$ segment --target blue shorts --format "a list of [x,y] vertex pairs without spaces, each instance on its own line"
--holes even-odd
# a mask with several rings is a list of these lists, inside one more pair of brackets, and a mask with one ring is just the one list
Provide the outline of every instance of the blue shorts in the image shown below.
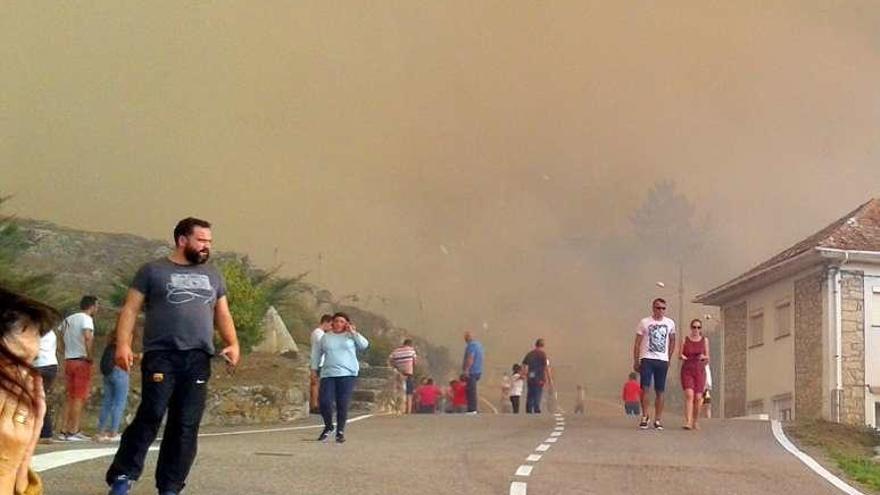
[[414,379],[413,375],[405,375],[405,395],[413,395],[415,387]]
[[640,383],[643,390],[651,388],[653,381],[654,391],[661,393],[665,391],[667,373],[669,365],[668,361],[652,359],[640,359]]

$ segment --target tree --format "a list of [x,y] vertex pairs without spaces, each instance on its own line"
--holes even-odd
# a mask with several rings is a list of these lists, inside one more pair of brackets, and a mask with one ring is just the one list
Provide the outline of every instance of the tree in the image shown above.
[[246,355],[263,339],[261,325],[264,317],[270,305],[265,288],[264,288],[254,282],[247,258],[238,259],[234,258],[219,262],[218,265],[225,279],[229,305],[236,327],[239,342],[242,352]]
[[[29,245],[22,230],[12,216],[0,215],[0,285],[14,292],[57,305],[62,302],[61,297],[53,292],[51,286],[54,277],[48,273],[28,273],[18,267],[17,262]],[[9,200],[9,196],[0,196],[0,207]]]
[[674,261],[678,265],[685,263],[688,259],[697,253],[704,243],[707,224],[697,219],[695,206],[687,196],[677,191],[674,181],[662,181],[654,184],[641,204],[631,216],[636,238],[647,251],[666,260]]

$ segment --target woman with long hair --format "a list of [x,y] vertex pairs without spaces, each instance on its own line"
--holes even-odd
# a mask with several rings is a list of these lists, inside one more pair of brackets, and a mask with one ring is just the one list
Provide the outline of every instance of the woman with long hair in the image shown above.
[[60,318],[57,311],[46,305],[0,288],[0,493],[9,493],[37,495],[42,493],[42,485],[38,476],[30,470],[30,462],[42,429],[46,406],[41,376],[32,365],[39,352],[40,337],[50,331]]
[[703,395],[706,384],[706,366],[709,361],[709,347],[708,338],[702,335],[702,321],[698,319],[693,319],[690,324],[690,333],[682,340],[680,358],[683,362],[681,368],[681,381],[685,396],[685,421],[683,428],[687,430],[699,429],[697,422],[703,402]]
[[317,373],[318,366],[323,357],[323,365],[320,370],[319,404],[325,427],[317,440],[325,441],[333,430],[332,411],[335,402],[337,415],[336,440],[339,444],[345,442],[344,430],[346,425],[348,411],[356,379],[359,373],[359,365],[356,352],[366,350],[370,342],[357,331],[346,313],[337,312],[333,317],[331,330],[325,333],[311,351],[311,371]]

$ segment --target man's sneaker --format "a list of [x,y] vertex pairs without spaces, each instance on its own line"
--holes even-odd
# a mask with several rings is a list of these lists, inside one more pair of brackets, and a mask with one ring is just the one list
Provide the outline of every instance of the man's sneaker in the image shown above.
[[639,428],[644,430],[648,428],[649,418],[648,416],[642,416],[639,424]]
[[128,495],[133,484],[133,480],[131,480],[128,476],[124,475],[119,475],[113,482],[110,486],[110,490],[107,495]]
[[72,442],[76,442],[91,441],[91,438],[85,435],[81,432],[66,435],[66,440]]
[[321,434],[319,436],[317,440],[318,441],[322,442],[327,440],[329,436],[329,435],[333,430],[333,428],[327,428],[325,427]]
[[653,424],[653,427],[657,430],[658,430],[662,431],[664,428],[663,426],[659,420],[655,420]]
[[59,432],[57,436],[55,438],[57,441],[64,442],[68,441],[68,438],[69,434],[64,432]]
[[343,433],[342,432],[338,432],[336,435],[336,442],[341,444],[345,442],[345,437]]

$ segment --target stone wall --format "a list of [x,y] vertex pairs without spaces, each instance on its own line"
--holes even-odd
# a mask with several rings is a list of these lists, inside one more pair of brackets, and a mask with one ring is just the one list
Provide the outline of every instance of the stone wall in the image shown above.
[[843,394],[842,401],[841,422],[856,425],[864,425],[865,415],[865,351],[864,328],[864,272],[841,272],[841,308],[842,376]]
[[794,416],[799,419],[817,419],[822,417],[823,393],[822,379],[823,363],[823,342],[822,337],[823,315],[822,285],[825,273],[819,272],[794,281],[794,309],[795,393]]
[[723,307],[724,365],[724,381],[723,400],[725,417],[734,417],[746,415],[746,390],[747,316],[747,304],[743,302],[732,306]]

